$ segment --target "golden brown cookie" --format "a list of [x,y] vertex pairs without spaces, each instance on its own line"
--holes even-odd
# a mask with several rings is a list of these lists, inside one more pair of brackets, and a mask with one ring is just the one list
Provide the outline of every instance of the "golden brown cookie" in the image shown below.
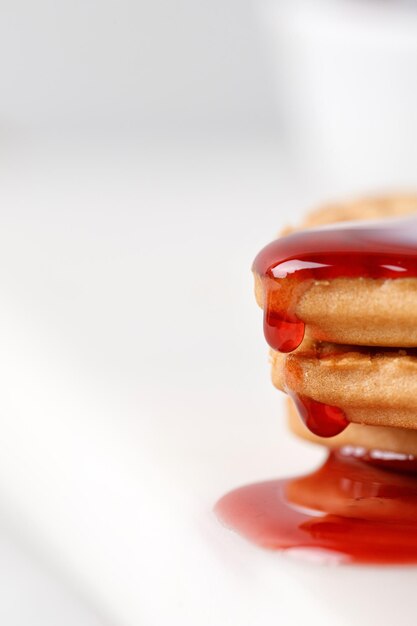
[[417,429],[417,350],[391,350],[363,348],[316,342],[306,339],[298,350],[288,354],[271,351],[272,371],[272,381],[277,388],[331,407],[336,407],[342,411],[348,422],[378,426],[398,427],[408,429]]
[[[316,281],[309,286],[296,305],[295,313],[306,325],[313,336],[318,339],[336,343],[375,346],[400,347],[417,347],[417,278],[378,280],[363,278],[338,278],[331,281]],[[255,292],[258,303],[262,307],[264,296],[262,282],[259,276],[255,276]]]
[[[266,279],[255,271],[255,293],[258,304],[263,308],[269,306],[276,310],[288,308],[290,292],[292,305],[291,315],[303,322],[316,339],[333,343],[395,347],[417,347],[417,277],[402,277],[396,271],[394,278],[345,277],[341,276],[325,280],[309,279],[289,289],[282,289],[293,279],[279,277]],[[303,224],[303,228],[353,220],[384,219],[417,213],[417,196],[393,196],[384,198],[369,199],[347,204],[329,206],[311,215]],[[417,230],[417,219],[413,226]]]

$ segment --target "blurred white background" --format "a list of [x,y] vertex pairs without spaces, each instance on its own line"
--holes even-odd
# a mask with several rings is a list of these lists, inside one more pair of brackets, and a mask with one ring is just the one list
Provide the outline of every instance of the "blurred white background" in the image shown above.
[[[308,618],[310,624],[390,624],[410,615],[416,581],[414,570],[331,569],[291,562],[248,546],[219,526],[210,512],[216,499],[233,486],[310,468],[323,452],[292,439],[286,431],[281,400],[270,384],[260,313],[253,302],[250,266],[255,253],[287,222],[297,220],[307,208],[336,197],[389,189],[416,188],[417,18],[414,3],[343,0],[299,2],[212,1],[26,2],[0,3],[0,369],[2,384],[0,396],[0,541],[1,623],[14,626],[199,624],[297,624]],[[381,587],[391,591],[374,604]]]
[[274,122],[274,106],[263,37],[257,17],[257,6],[248,0],[234,0],[206,2],[154,0],[150,2],[127,0],[57,2],[41,0],[35,4],[22,0],[16,2],[2,2],[0,37],[2,92],[0,115],[4,127],[19,128],[79,127],[83,129],[172,130],[211,128],[259,131],[269,129]]

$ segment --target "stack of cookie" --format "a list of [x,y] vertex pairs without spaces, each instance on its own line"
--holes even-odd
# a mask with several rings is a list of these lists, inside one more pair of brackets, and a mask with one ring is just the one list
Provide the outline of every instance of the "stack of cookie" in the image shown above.
[[368,451],[377,456],[382,453],[403,458],[417,455],[417,197],[387,197],[328,207],[310,216],[301,229],[290,231],[259,254],[254,264],[256,298],[264,313],[265,335],[271,346],[272,378],[274,385],[292,398],[303,420],[297,416],[293,403],[290,413],[290,429],[299,436],[332,447],[350,446],[359,451]]

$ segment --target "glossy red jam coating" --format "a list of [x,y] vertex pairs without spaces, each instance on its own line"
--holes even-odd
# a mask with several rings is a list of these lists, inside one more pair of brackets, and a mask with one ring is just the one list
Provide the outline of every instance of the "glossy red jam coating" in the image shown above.
[[277,239],[264,248],[257,256],[253,264],[253,271],[262,278],[264,286],[264,328],[266,340],[276,351],[291,352],[300,345],[304,334],[304,323],[295,314],[296,305],[303,292],[302,284],[307,288],[310,280],[330,280],[342,277],[360,277],[376,279],[392,279],[417,276],[417,217],[398,220],[388,220],[375,224],[341,225],[330,228],[302,231]]

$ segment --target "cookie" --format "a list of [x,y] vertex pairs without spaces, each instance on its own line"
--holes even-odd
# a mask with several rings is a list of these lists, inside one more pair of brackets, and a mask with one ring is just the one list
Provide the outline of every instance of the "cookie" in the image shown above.
[[[306,327],[315,339],[333,343],[393,347],[417,347],[417,197],[391,197],[367,200],[346,205],[328,207],[306,219],[305,226],[320,225],[353,219],[359,222],[342,228],[327,228],[299,231],[280,238],[261,251],[254,263],[255,293],[258,304],[264,309],[264,325],[266,338],[272,348],[285,352],[292,351],[300,344]],[[361,226],[359,220],[378,218],[375,223]],[[383,219],[409,215],[399,221]]]
[[[337,408],[347,423],[353,423],[409,429],[417,429],[417,350],[409,349],[376,349],[317,342],[307,338],[299,349],[289,354],[282,354],[271,350],[272,374],[273,384],[279,389],[288,393],[298,401],[299,408],[311,406],[317,412],[321,408],[311,403]],[[321,432],[313,427],[317,435]]]
[[343,222],[368,220],[370,221],[379,220],[387,218],[400,218],[417,212],[417,196],[412,194],[399,194],[395,195],[380,196],[363,198],[346,202],[332,203],[311,212],[306,217],[299,228],[291,227],[287,227],[282,234],[287,234],[296,230],[320,227]]

